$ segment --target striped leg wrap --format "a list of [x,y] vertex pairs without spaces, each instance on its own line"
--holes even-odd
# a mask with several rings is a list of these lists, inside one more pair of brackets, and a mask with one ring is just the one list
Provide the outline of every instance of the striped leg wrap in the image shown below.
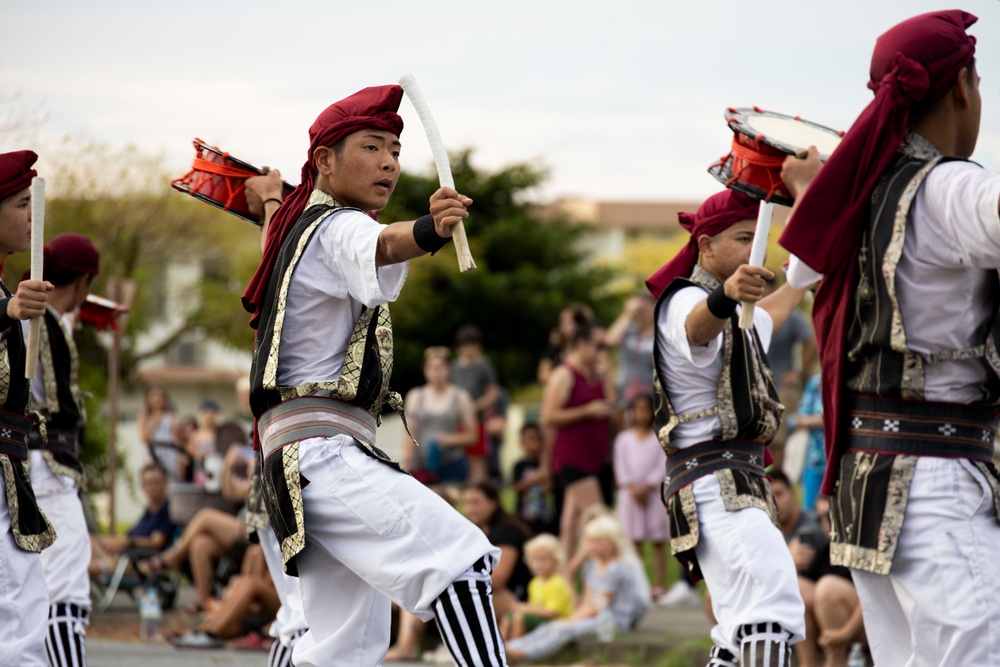
[[714,645],[710,653],[710,659],[706,667],[740,667],[739,658],[726,649]]
[[459,667],[507,667],[503,640],[499,633],[492,602],[491,569],[484,558],[480,559],[454,581],[441,595],[434,604],[434,611],[440,632],[445,644]]
[[57,603],[50,606],[45,646],[50,667],[86,667],[84,639],[89,621],[89,610],[71,603]]
[[304,629],[295,633],[291,638],[289,645],[285,646],[278,640],[274,641],[270,649],[267,665],[267,667],[293,667],[292,660],[292,655],[294,647],[297,642],[306,631]]
[[740,646],[741,656],[741,664],[745,667],[790,667],[791,663],[792,648],[789,644],[792,635],[777,623],[758,623],[743,625],[737,633],[737,640]]

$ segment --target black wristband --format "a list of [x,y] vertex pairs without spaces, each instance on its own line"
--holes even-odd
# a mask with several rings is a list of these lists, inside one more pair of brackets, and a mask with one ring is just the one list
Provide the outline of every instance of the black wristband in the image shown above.
[[413,229],[414,240],[418,247],[427,252],[433,255],[450,241],[451,237],[442,237],[437,234],[434,221],[433,216],[428,214],[417,219],[414,224]]
[[15,320],[9,316],[8,311],[9,304],[12,298],[13,297],[7,297],[9,298],[0,299],[0,331],[5,331],[13,324]]
[[706,305],[710,313],[715,317],[719,319],[728,319],[734,314],[738,302],[725,295],[724,286],[720,284],[717,288],[710,293],[706,300]]

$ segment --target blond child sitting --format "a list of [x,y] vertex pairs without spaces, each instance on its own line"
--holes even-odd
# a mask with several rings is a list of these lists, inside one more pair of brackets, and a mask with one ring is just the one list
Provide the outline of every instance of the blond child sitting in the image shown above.
[[548,621],[567,617],[573,612],[573,592],[568,582],[559,572],[564,562],[564,555],[559,541],[555,536],[548,534],[541,534],[525,544],[525,555],[528,567],[534,576],[528,584],[528,602],[519,602],[512,611],[505,616],[501,624],[501,634],[507,640],[519,637]]

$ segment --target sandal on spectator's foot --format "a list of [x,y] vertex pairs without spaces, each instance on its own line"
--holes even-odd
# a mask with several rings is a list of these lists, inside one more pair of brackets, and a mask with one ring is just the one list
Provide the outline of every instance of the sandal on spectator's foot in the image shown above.
[[176,638],[171,641],[172,645],[178,648],[187,648],[208,649],[221,648],[225,645],[221,639],[200,631],[189,633]]
[[169,568],[165,560],[160,553],[149,558],[136,562],[136,568],[144,577],[154,577],[159,575]]
[[253,650],[268,651],[273,643],[273,638],[266,637],[257,632],[252,631],[245,636],[229,643],[229,647],[238,650]]

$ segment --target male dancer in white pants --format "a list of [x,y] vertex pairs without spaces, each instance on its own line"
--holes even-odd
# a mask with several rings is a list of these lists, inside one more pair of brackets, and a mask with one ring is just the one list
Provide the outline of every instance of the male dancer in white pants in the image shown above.
[[[656,382],[668,423],[657,434],[668,456],[664,492],[671,524],[671,550],[694,576],[704,577],[712,597],[712,606],[717,622],[709,667],[789,667],[792,653],[790,645],[805,638],[805,617],[795,567],[776,522],[777,512],[765,473],[765,447],[775,435],[783,409],[765,357],[773,329],[781,328],[806,291],[785,286],[764,299],[766,278],[773,277],[766,268],[748,266],[759,203],[731,189],[712,195],[694,214],[682,213],[679,222],[692,234],[687,246],[646,283],[658,298],[655,311],[656,333],[654,352]],[[756,302],[752,328],[746,331],[738,327],[740,301]]]
[[920,15],[896,25],[877,39],[868,86],[875,96],[813,181],[817,165],[786,163],[785,183],[802,193],[780,242],[802,260],[789,267],[789,280],[802,285],[822,277],[813,311],[822,361],[824,416],[828,463],[822,491],[832,495],[831,562],[849,567],[861,602],[866,632],[876,665],[912,666],[1000,665],[1000,574],[996,565],[1000,544],[1000,479],[992,463],[1000,397],[1000,284],[1000,177],[969,161],[979,135],[982,102],[975,59],[976,38],[965,32],[977,18],[958,9]]
[[[29,445],[31,481],[39,504],[59,535],[59,539],[41,554],[41,558],[49,600],[49,618],[45,644],[50,667],[86,667],[84,640],[91,610],[89,566],[91,549],[89,533],[79,491],[84,482],[79,450],[86,418],[82,392],[78,383],[79,361],[69,316],[86,300],[92,281],[99,271],[99,253],[87,237],[73,232],[54,236],[45,247],[44,279],[54,285],[40,331],[38,368],[31,384],[30,409],[42,415],[45,421],[44,429],[34,428]],[[21,324],[26,334],[27,322]]]
[[[0,281],[0,471],[0,645],[0,667],[46,667],[45,632],[49,605],[39,552],[53,543],[56,534],[37,505],[27,470],[28,438],[33,426],[26,414],[29,397],[29,384],[25,377],[25,345],[19,320],[42,316],[46,312],[47,286],[41,281],[26,280],[20,283],[14,296]],[[37,172],[31,167],[38,157],[31,150],[0,154],[0,258],[30,248],[31,216],[29,184]]]
[[384,208],[398,178],[401,120],[396,112],[403,92],[399,85],[367,88],[325,109],[310,130],[310,147],[300,186],[283,202],[277,173],[247,181],[251,206],[262,206],[265,222],[262,263],[243,297],[258,333],[251,375],[251,400],[262,452],[262,486],[271,526],[279,540],[287,573],[299,575],[308,630],[295,647],[293,661],[296,667],[312,665],[366,667],[381,664],[389,644],[390,599],[424,620],[436,618],[447,647],[460,666],[507,664],[492,605],[490,574],[500,555],[484,534],[431,491],[405,473],[374,446],[377,418],[385,404],[399,408],[400,396],[388,388],[392,362],[392,332],[386,304],[398,296],[407,273],[408,260],[442,248],[472,201],[450,189],[440,188],[430,199],[430,214],[413,222],[379,225],[366,212]]

